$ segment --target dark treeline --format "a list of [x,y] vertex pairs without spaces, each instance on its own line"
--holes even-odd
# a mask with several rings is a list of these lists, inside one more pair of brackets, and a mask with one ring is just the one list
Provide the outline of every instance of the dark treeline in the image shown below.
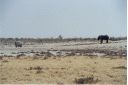
[[14,43],[16,41],[20,41],[24,43],[24,44],[29,43],[52,43],[65,42],[76,41],[74,42],[80,41],[91,40],[89,41],[94,40],[96,40],[96,38],[0,38],[0,42],[7,44],[12,43]]
[[[52,43],[55,42],[53,43],[64,42],[76,41],[74,42],[81,41],[88,41],[86,40],[91,41],[97,40],[97,38],[64,38],[61,36],[57,37],[59,38],[0,38],[0,42],[6,44],[10,44],[15,42],[16,41],[20,41],[24,43],[24,44],[31,43]],[[126,37],[110,37],[110,40],[114,41],[121,40],[125,40],[128,38]]]
[[114,41],[121,40],[127,40],[127,37],[110,37],[110,40]]

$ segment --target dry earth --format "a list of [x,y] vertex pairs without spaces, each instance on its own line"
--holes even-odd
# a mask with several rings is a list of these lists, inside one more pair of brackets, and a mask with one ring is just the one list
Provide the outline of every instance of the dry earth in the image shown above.
[[[48,84],[66,84],[85,83],[89,83],[108,84],[126,84],[126,77],[127,79],[126,70],[127,69],[126,62],[126,58],[122,58],[109,56],[104,58],[102,57],[92,57],[92,58],[89,56],[70,56],[65,57],[51,57],[47,59],[39,58],[35,59],[31,57],[26,57],[18,59],[14,58],[3,58],[0,62],[1,63],[0,70],[1,77],[0,75],[0,83],[8,84],[15,83],[21,84],[28,83],[26,84],[38,83],[43,84],[41,83]],[[89,77],[91,77],[90,81],[85,79]],[[80,81],[79,80],[80,78],[84,80]],[[75,79],[79,81],[80,82],[76,82]]]

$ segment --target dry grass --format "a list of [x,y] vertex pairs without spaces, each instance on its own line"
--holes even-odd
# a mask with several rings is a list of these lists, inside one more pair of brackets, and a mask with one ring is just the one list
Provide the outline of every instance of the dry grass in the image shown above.
[[[111,59],[107,57],[108,58],[102,58],[98,57],[94,58],[90,58],[87,56],[72,56],[68,57],[57,57],[55,58],[51,57],[45,60],[39,59],[32,60],[34,59],[29,57],[26,59],[23,58],[19,59],[8,59],[9,62],[4,63],[1,59],[0,62],[2,64],[0,67],[0,74],[3,76],[0,76],[0,83],[16,83],[20,84],[27,83],[27,84],[36,83],[40,84],[41,83],[45,83],[50,84],[48,83],[57,84],[63,84],[85,83],[89,83],[108,84],[126,84],[126,71],[127,69],[123,67],[126,67],[126,59],[122,58],[119,58]],[[115,67],[120,67],[121,65],[121,70],[120,68],[116,69],[112,69]],[[93,76],[93,77],[91,76],[92,74]]]

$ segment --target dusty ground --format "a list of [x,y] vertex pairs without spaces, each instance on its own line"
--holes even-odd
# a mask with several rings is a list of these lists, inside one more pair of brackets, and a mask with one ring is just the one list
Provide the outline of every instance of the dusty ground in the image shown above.
[[68,56],[66,57],[51,57],[45,60],[41,58],[35,59],[31,57],[26,57],[18,59],[14,58],[4,58],[1,60],[0,61],[1,66],[0,67],[1,68],[0,73],[1,74],[0,79],[0,83],[22,83],[26,83],[30,84],[35,83],[46,83],[63,84],[61,83],[68,84],[74,84],[76,83],[75,79],[78,80],[81,78],[85,78],[90,77],[93,79],[89,82],[86,80],[81,80],[86,82],[83,83],[89,83],[108,84],[126,84],[126,68],[127,70],[126,63],[126,58],[122,58],[116,57],[115,58],[111,56],[103,58],[104,57],[92,57],[92,58],[89,56],[72,56],[68,57]]
[[[121,40],[119,41],[108,41],[110,42],[106,44],[106,43],[101,44],[97,41],[89,41],[71,42],[73,41],[68,42],[52,43],[45,43],[41,44],[37,43],[31,45],[30,43],[30,45],[26,44],[21,48],[16,48],[13,44],[11,45],[4,45],[0,44],[0,56],[16,56],[20,54],[23,54],[27,56],[32,56],[36,54],[34,53],[39,53],[49,51],[47,50],[51,50],[51,53],[55,55],[57,55],[56,52],[57,51],[62,51],[62,55],[65,56],[65,53],[70,51],[71,52],[76,53],[76,52],[82,55],[87,55],[87,57],[89,52],[89,55],[99,55],[100,52],[101,55],[122,56],[126,56],[127,54],[126,47],[127,49],[127,41],[125,40]],[[52,51],[55,50],[56,50],[56,51]],[[78,51],[79,50],[81,51]]]
[[[44,83],[65,84],[81,84],[85,83],[112,84],[126,84],[127,73],[126,75],[127,68],[126,64],[127,60],[126,58],[127,54],[127,49],[126,51],[127,46],[127,42],[126,40],[122,40],[120,41],[109,41],[109,43],[100,44],[96,41],[90,41],[74,42],[70,42],[50,43],[37,44],[29,45],[25,45],[24,44],[22,48],[15,48],[14,45],[4,45],[0,44],[0,83],[10,83],[24,83],[31,84],[36,83],[40,84]],[[46,51],[50,50],[49,52],[53,53],[54,54],[58,52],[63,52],[71,54],[68,56],[65,54],[58,57],[59,56],[54,56],[48,57],[47,52]],[[45,52],[45,55],[41,54]],[[51,51],[53,50],[58,50],[56,51]],[[75,51],[75,56],[74,54]]]

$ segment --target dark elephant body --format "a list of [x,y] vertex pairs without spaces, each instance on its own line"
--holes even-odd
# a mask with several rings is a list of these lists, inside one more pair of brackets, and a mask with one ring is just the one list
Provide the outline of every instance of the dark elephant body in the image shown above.
[[15,47],[22,47],[22,42],[19,41],[15,41]]
[[98,41],[99,39],[101,44],[103,43],[103,40],[106,40],[106,43],[108,43],[109,37],[108,35],[99,35],[98,37]]

